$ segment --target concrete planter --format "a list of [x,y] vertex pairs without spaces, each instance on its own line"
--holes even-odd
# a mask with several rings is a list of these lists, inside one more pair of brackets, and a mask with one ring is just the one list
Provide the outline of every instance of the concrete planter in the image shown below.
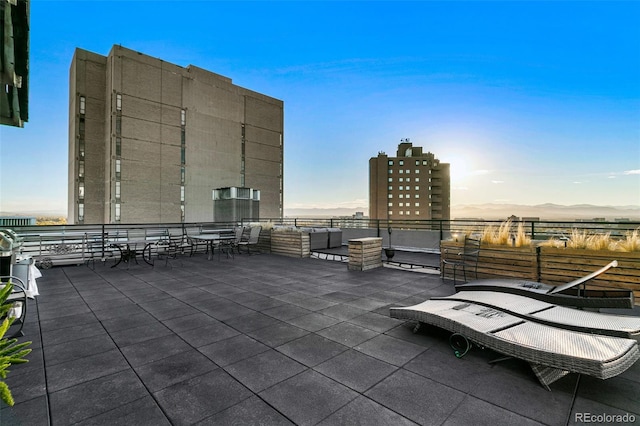
[[306,258],[310,257],[310,244],[309,235],[310,234],[296,231],[271,231],[271,253],[292,257]]

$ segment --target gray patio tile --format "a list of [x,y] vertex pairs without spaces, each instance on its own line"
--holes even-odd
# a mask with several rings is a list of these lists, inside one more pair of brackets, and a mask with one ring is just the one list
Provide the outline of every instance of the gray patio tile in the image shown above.
[[193,348],[177,335],[171,334],[171,335],[149,340],[123,347],[120,350],[130,364],[135,367],[149,363],[170,356],[184,352]]
[[206,345],[238,335],[240,333],[232,328],[220,322],[216,322],[205,326],[185,331],[180,333],[180,337],[196,348]]
[[136,425],[170,426],[170,422],[153,399],[151,396],[147,396],[104,413],[76,423],[77,426],[98,426],[107,425],[114,426],[119,425],[123,426]]
[[325,309],[320,310],[319,313],[333,317],[343,321],[365,314],[368,311],[346,304],[337,304],[332,306]]
[[296,424],[301,425],[314,425],[330,415],[357,397],[357,393],[342,385],[312,370],[308,370],[267,389],[259,394],[270,405],[282,413]]
[[174,318],[163,320],[162,323],[176,333],[179,333],[196,328],[202,327],[213,323],[217,323],[219,321],[206,314],[201,312],[197,312],[192,314],[181,316]]
[[384,426],[409,426],[417,424],[404,417],[363,396],[359,396],[354,400],[331,415],[321,422],[318,426],[349,425]]
[[162,324],[158,322],[156,323],[110,333],[111,336],[118,346],[122,347],[164,336],[172,334],[173,332]]
[[354,349],[379,359],[396,366],[402,366],[425,350],[427,348],[385,335],[380,335],[361,344],[354,347]]
[[399,320],[385,316],[370,312],[348,320],[348,322],[367,328],[380,333],[383,333],[403,323],[404,321]]
[[287,320],[287,324],[288,323],[301,328],[312,332],[324,329],[340,322],[338,319],[328,316],[317,313],[309,314]]
[[[577,378],[577,374],[570,374],[550,385],[552,392],[548,391],[543,387],[525,362],[518,360],[499,362],[481,378],[481,384],[472,389],[469,394],[473,396],[520,415],[547,424],[564,424],[568,418]],[[510,370],[508,366],[509,362],[527,368],[520,374]],[[600,383],[605,385],[606,381]]]
[[397,371],[364,394],[368,397],[379,403],[419,424],[429,425],[442,424],[455,410],[465,398],[465,394],[456,390],[401,369]]
[[379,301],[364,297],[358,298],[345,302],[348,305],[368,311],[371,311],[387,304],[386,302]]
[[315,297],[311,297],[309,298],[301,299],[291,303],[311,311],[318,311],[329,307],[337,304],[338,302]]
[[277,295],[273,296],[272,298],[288,303],[292,303],[299,300],[304,299],[309,297],[309,295],[295,291],[291,292],[290,292]]
[[312,312],[308,310],[295,305],[286,304],[280,306],[269,309],[263,310],[262,313],[283,321],[285,321],[301,316],[311,313]]
[[[591,377],[583,375],[580,379],[578,391],[578,395],[582,398],[601,403],[622,410],[640,415],[640,389],[640,383],[618,376],[605,380],[601,380]],[[638,420],[640,421],[640,416],[638,416]]]
[[474,419],[473,426],[511,426],[516,425],[521,426],[534,426],[543,424],[528,418],[522,416],[476,398],[467,396],[443,424],[443,426],[465,425],[469,423],[469,419]]
[[275,324],[279,322],[278,320],[270,316],[268,316],[258,312],[253,312],[253,313],[239,317],[230,319],[224,322],[233,328],[242,332],[246,332],[255,330]]
[[221,321],[225,321],[234,318],[254,313],[255,311],[239,304],[229,301],[223,302],[219,301],[209,305],[199,306],[198,308],[204,312]]
[[213,425],[256,425],[283,426],[294,425],[290,421],[257,397],[253,396],[217,414],[207,418],[195,424],[198,426]]
[[348,349],[346,346],[312,333],[278,347],[276,349],[283,353],[307,366],[312,367],[321,363],[343,352]]
[[130,402],[138,400],[147,396],[148,392],[134,373],[129,369],[117,373],[51,393],[50,398],[51,421],[53,425],[64,425],[76,423],[117,408]]
[[[48,367],[64,362],[71,361],[84,357],[105,352],[116,348],[116,346],[107,333],[76,340],[71,344],[67,343],[63,343],[56,345],[47,345],[44,349],[44,354],[46,361]],[[31,356],[29,356],[30,362],[31,364]]]
[[[87,312],[66,317],[64,322],[57,319],[53,319],[39,322],[40,329],[44,332],[48,332],[58,330],[65,326],[68,327],[84,325],[98,322],[98,320],[93,312]],[[34,312],[32,310],[32,305],[28,305],[28,316],[36,319],[36,315],[30,315]]]
[[194,350],[191,350],[167,357],[139,366],[133,367],[141,379],[151,392],[155,392],[175,384],[192,378],[201,375],[218,368],[212,361],[200,353]]
[[108,351],[62,363],[47,367],[47,383],[49,392],[53,392],[85,382],[121,371],[129,368],[129,366],[124,358],[116,348]]
[[225,370],[243,384],[256,393],[268,388],[305,370],[306,367],[282,354],[274,350],[270,350],[254,356],[224,367]]
[[466,356],[462,358],[457,358],[451,350],[443,345],[425,351],[417,356],[406,364],[404,368],[415,373],[433,380],[447,385],[467,393],[479,385],[485,374],[489,373],[492,368],[491,365],[485,362],[474,362],[472,356]]
[[47,396],[34,397],[21,403],[16,403],[13,407],[8,407],[3,403],[0,409],[0,424],[7,426],[36,425],[49,425],[49,410]]
[[320,296],[324,299],[335,302],[339,303],[343,303],[353,301],[359,298],[359,296],[350,293],[342,292],[331,292]]
[[103,327],[109,332],[113,332],[130,328],[135,328],[147,324],[157,323],[157,319],[148,313],[144,312],[128,316],[117,317],[102,321]]
[[349,347],[352,347],[362,343],[378,335],[376,332],[347,322],[342,322],[319,331],[316,333],[318,334]]
[[397,368],[387,363],[363,354],[354,350],[348,350],[314,367],[315,370],[361,393],[373,386],[389,375],[394,372]]
[[98,321],[93,322],[71,327],[66,327],[58,329],[42,332],[42,341],[45,346],[54,345],[103,334],[107,333]]
[[280,322],[273,325],[249,332],[246,333],[246,334],[259,341],[273,348],[281,345],[285,343],[303,336],[310,333],[309,332],[289,324]]
[[[608,423],[611,424],[638,424],[640,419],[640,408],[631,411],[617,408],[578,396],[571,408],[571,413],[569,417],[568,425],[582,425],[589,423],[605,424],[605,419],[601,422],[592,418],[601,415],[608,415],[612,417]],[[630,416],[635,416],[635,421],[631,421]],[[588,415],[592,419],[586,420]],[[619,418],[614,418],[613,416],[622,416]]]
[[106,309],[92,311],[100,321],[105,321],[110,319],[124,317],[124,318],[132,316],[138,314],[147,312],[143,308],[136,304],[127,304],[123,305],[112,306]]
[[264,352],[271,348],[243,334],[207,345],[198,348],[199,351],[220,366],[225,366],[253,356],[259,353]]
[[190,306],[185,307],[177,307],[156,312],[152,314],[158,320],[162,321],[180,318],[184,316],[195,315],[193,314],[201,313],[199,310]]
[[[11,374],[13,371],[9,369],[10,373],[8,375],[6,380],[2,379],[8,385],[16,404],[21,403],[40,396],[45,396],[47,392],[45,384],[45,371],[41,368],[37,368],[18,375]],[[0,407],[5,407],[5,403],[1,401]]]
[[174,425],[189,425],[207,418],[240,402],[250,397],[252,393],[235,380],[227,373],[220,368],[210,372],[176,384],[155,393],[155,397],[162,408]]

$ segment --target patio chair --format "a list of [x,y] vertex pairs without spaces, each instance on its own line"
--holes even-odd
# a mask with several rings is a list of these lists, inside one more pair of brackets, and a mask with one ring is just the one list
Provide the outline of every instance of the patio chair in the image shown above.
[[[482,348],[488,348],[506,356],[492,361],[492,363],[511,358],[521,359],[529,363],[534,373],[542,385],[549,391],[549,385],[570,372],[584,374],[601,379],[611,378],[627,370],[640,358],[637,340],[633,339],[595,334],[556,327],[551,323],[535,322],[498,309],[467,301],[439,299],[429,300],[415,306],[391,308],[389,315],[393,318],[417,321],[419,325],[424,323],[444,329],[453,333],[450,338],[450,343],[457,357],[463,357],[474,344]],[[606,321],[604,314],[595,313],[601,320]]]
[[[5,337],[10,338],[19,337],[25,335],[22,331],[27,313],[27,296],[26,285],[19,277],[13,276],[0,276],[0,288],[2,288],[10,282],[13,286],[12,291],[5,303],[9,303],[13,306],[6,315],[15,318],[14,321],[8,331],[6,332]],[[0,321],[4,320],[4,317],[0,317]]]
[[95,261],[97,260],[105,264],[108,258],[114,258],[113,248],[111,246],[108,242],[108,232],[95,234],[85,233],[85,264],[95,270]]
[[593,290],[581,289],[577,287],[617,266],[618,262],[614,260],[597,271],[565,284],[555,286],[538,282],[521,280],[493,279],[477,280],[462,284],[455,284],[456,291],[491,291],[521,295],[559,305],[583,308],[634,308],[634,294],[632,290],[617,289],[613,290]]
[[447,250],[444,252],[441,264],[441,279],[445,278],[447,265],[453,269],[453,276],[454,284],[457,282],[456,273],[458,269],[462,270],[464,281],[467,282],[466,274],[468,269],[473,271],[477,280],[477,267],[481,240],[479,237],[465,236],[463,250],[455,255],[458,257],[449,258]]
[[262,228],[261,226],[253,226],[250,230],[249,238],[245,241],[240,241],[238,244],[238,253],[240,253],[240,247],[246,247],[248,254],[251,254],[251,246],[257,246],[259,238],[260,233]]
[[240,254],[239,248],[240,242],[244,241],[248,241],[248,236],[249,238],[248,232],[249,228],[242,226],[238,226],[234,228],[234,239],[231,243],[231,249],[236,251]]

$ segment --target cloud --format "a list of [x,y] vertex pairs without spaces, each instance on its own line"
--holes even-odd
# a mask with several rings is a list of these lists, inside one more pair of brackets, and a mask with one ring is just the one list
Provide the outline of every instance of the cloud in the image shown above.
[[617,177],[615,175],[611,175],[606,178],[610,179],[616,179]]
[[464,186],[457,186],[459,187],[454,187],[451,189],[456,190],[465,191],[469,190],[469,188]]
[[491,183],[496,184],[503,184],[504,182],[505,181],[497,180],[492,180]]
[[626,175],[640,175],[640,169],[634,169],[636,170],[632,170],[624,171],[623,174]]
[[482,169],[480,170],[476,170],[470,173],[473,175],[485,175],[491,173],[489,172],[491,171]]
[[577,181],[575,181],[571,183],[575,184],[581,184],[584,182]]

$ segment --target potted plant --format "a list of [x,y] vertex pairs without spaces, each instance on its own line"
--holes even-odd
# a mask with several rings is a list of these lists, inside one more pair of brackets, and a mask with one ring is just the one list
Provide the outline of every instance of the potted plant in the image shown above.
[[388,261],[392,259],[393,258],[395,254],[395,250],[392,245],[391,242],[392,227],[388,227],[389,241],[389,246],[386,248],[384,250]]

